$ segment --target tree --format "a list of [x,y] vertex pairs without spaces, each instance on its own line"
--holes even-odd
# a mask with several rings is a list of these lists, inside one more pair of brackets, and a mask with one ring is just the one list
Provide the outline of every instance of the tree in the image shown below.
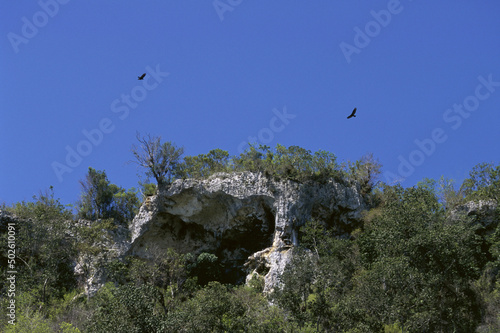
[[339,239],[332,236],[326,225],[317,220],[311,219],[301,229],[299,235],[299,248],[295,250],[291,261],[286,267],[281,279],[282,285],[271,295],[274,299],[300,327],[307,327],[316,332],[347,331],[356,320],[348,318],[352,312],[346,301],[352,289],[352,280],[359,263],[358,257],[354,248],[354,241],[345,239]]
[[[405,189],[398,186],[385,189],[382,212],[372,219],[357,241],[365,269],[359,274],[354,293],[353,302],[367,314],[376,313],[382,323],[389,325],[397,323],[411,332],[432,331],[445,331],[449,329],[456,331],[472,331],[478,321],[479,315],[477,300],[470,282],[478,278],[483,259],[481,254],[480,241],[473,228],[465,220],[448,223],[442,207],[432,189],[426,186]],[[370,322],[367,315],[365,321]]]
[[348,172],[350,180],[358,183],[360,187],[362,194],[366,194],[370,193],[372,189],[376,184],[377,178],[380,173],[381,165],[375,158],[372,153],[368,153],[370,154],[365,155],[359,160],[353,163],[349,162],[348,165]]
[[177,164],[174,171],[175,177],[184,179],[189,178],[205,178],[217,172],[222,172],[229,171],[228,164],[228,160],[229,156],[228,152],[220,149],[215,149],[206,154],[202,154],[195,156],[186,156],[181,163]]
[[86,219],[95,220],[101,218],[109,218],[111,214],[111,208],[113,200],[113,191],[107,178],[105,171],[96,170],[89,166],[88,172],[84,179],[79,181],[82,189],[82,193],[80,201],[77,203],[79,216]]
[[137,195],[137,191],[133,188],[127,191],[119,186],[110,183],[105,172],[97,170],[90,167],[85,179],[80,181],[82,189],[81,200],[77,203],[78,215],[82,218],[92,220],[113,218],[123,223],[132,220],[139,209],[140,203]]
[[161,137],[157,137],[149,135],[142,137],[137,133],[137,139],[140,143],[140,147],[132,146],[132,151],[136,159],[136,163],[140,166],[146,169],[146,176],[155,178],[159,187],[170,182],[172,179],[173,173],[184,151],[183,148],[178,148],[171,142],[167,142],[161,143]]
[[[72,215],[55,197],[51,186],[49,191],[42,192],[37,196],[33,196],[34,202],[24,202],[15,204],[11,210],[20,219],[16,228],[16,255],[18,265],[15,269],[19,272],[16,278],[16,288],[27,290],[35,297],[37,302],[48,304],[53,299],[63,294],[65,290],[74,287],[76,282],[73,272],[72,261],[75,254],[74,240],[68,235],[68,228],[71,224]],[[0,237],[2,243],[7,244],[7,233],[2,233]],[[0,254],[0,261],[7,263],[7,258]]]
[[153,286],[149,284],[137,285],[125,285],[116,287],[111,283],[107,283],[90,302],[94,311],[88,320],[85,332],[160,332],[163,315],[156,310],[158,303],[158,290]]
[[126,191],[122,187],[117,187],[113,194],[113,204],[115,213],[115,217],[123,221],[132,221],[139,209],[141,203],[137,195],[138,191],[134,188],[132,188]]
[[186,265],[189,256],[180,254],[169,248],[166,253],[157,247],[153,247],[149,253],[151,257],[150,261],[143,260],[134,258],[130,259],[129,272],[130,279],[138,285],[143,284],[150,284],[158,287],[161,292],[157,295],[162,297],[161,302],[165,314],[169,311],[174,304],[177,297],[184,292],[183,287],[188,278]]
[[203,286],[207,285],[210,281],[214,281],[220,279],[221,273],[221,267],[217,256],[213,254],[204,252],[197,257],[196,262],[194,266],[191,270],[191,273],[197,276],[199,284]]
[[467,200],[495,199],[497,203],[500,201],[500,165],[495,166],[491,163],[482,163],[475,166],[469,174],[469,178],[465,179],[461,187],[461,191],[465,194]]
[[156,184],[152,183],[140,183],[142,190],[141,189],[143,201],[144,200],[148,197],[156,194],[157,187]]
[[275,290],[272,296],[273,299],[298,322],[302,328],[309,318],[308,308],[310,304],[309,297],[313,292],[313,285],[315,280],[316,270],[316,258],[314,258],[306,252],[302,252],[300,251],[294,251],[294,255],[292,261],[287,265],[285,270],[280,278],[281,287]]
[[238,156],[233,156],[232,160],[234,171],[244,171],[257,172],[264,171],[263,162],[264,153],[261,151],[266,151],[270,147],[260,145],[257,149],[254,144],[249,144],[249,147],[242,153]]

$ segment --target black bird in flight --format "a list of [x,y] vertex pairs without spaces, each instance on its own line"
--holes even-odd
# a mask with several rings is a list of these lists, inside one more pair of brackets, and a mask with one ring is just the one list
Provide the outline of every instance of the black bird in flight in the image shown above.
[[356,113],[357,108],[354,108],[352,112],[347,118],[348,119],[353,118],[351,117],[356,117],[355,113]]
[[146,75],[146,73],[145,73],[140,76],[138,76],[138,80],[143,80]]

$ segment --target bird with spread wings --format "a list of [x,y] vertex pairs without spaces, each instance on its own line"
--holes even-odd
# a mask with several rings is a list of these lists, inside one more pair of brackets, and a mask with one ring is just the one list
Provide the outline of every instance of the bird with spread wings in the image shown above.
[[353,118],[351,117],[356,117],[355,113],[356,113],[357,108],[354,108],[352,112],[347,118],[348,119]]
[[145,73],[140,76],[138,76],[138,80],[143,80],[146,75],[146,73]]

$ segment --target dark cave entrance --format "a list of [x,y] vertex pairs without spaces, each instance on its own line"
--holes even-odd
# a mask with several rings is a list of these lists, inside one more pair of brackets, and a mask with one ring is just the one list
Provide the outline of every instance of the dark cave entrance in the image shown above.
[[236,285],[244,283],[248,273],[244,265],[250,255],[271,246],[273,241],[275,225],[275,216],[271,208],[263,204],[263,214],[252,214],[245,216],[238,228],[234,228],[226,231],[222,234],[220,245],[216,253],[221,261],[222,267],[222,273],[220,282]]

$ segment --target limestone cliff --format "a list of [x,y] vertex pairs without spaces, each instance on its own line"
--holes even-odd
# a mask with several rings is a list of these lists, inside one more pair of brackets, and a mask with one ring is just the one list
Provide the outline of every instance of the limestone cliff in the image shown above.
[[471,222],[476,224],[482,229],[487,232],[493,230],[497,227],[498,221],[498,203],[494,200],[479,200],[477,201],[469,201],[465,203],[460,205],[452,210],[450,214],[451,220],[462,218],[465,216],[471,218]]
[[[335,181],[301,183],[288,180],[277,180],[262,174],[242,172],[233,174],[220,173],[203,180],[186,179],[174,181],[170,186],[160,189],[157,195],[148,197],[129,226],[117,226],[112,230],[108,230],[93,240],[92,248],[78,254],[74,261],[74,272],[87,295],[92,296],[103,286],[107,278],[106,264],[112,260],[133,256],[150,259],[152,253],[157,256],[170,247],[180,253],[192,253],[196,255],[205,252],[214,253],[220,260],[224,269],[223,283],[241,283],[256,274],[264,278],[266,291],[270,291],[278,282],[278,278],[291,258],[292,248],[298,244],[298,231],[305,222],[314,217],[328,224],[340,237],[349,235],[351,231],[359,226],[362,212],[368,208],[356,185],[347,186]],[[97,221],[67,221],[67,236],[80,242],[74,230],[77,226],[90,229],[98,227]],[[0,232],[11,219],[18,222],[18,218],[0,210]]]
[[302,183],[286,180],[275,180],[264,175],[247,172],[229,174],[218,173],[205,180],[177,180],[167,188],[160,189],[159,193],[146,200],[130,226],[131,240],[124,254],[147,258],[149,249],[155,248],[155,251],[165,251],[170,247],[179,252],[189,252],[194,253],[209,252],[217,255],[225,268],[225,282],[240,283],[253,274],[265,276],[265,292],[270,290],[277,284],[277,279],[290,259],[292,246],[297,245],[298,230],[309,218],[317,218],[333,226],[339,236],[346,235],[358,225],[362,211],[368,209],[357,186],[346,186],[332,180],[324,183],[314,182]]

